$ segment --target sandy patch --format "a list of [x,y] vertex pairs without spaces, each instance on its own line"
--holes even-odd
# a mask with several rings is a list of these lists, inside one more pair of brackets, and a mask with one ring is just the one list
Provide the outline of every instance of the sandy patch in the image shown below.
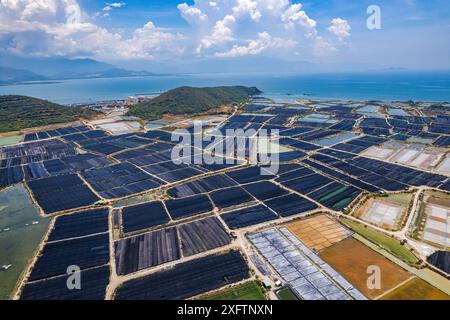
[[325,215],[321,215],[310,218],[286,224],[287,229],[291,232],[309,248],[319,251],[332,245],[348,237],[352,233],[350,231],[337,222]]

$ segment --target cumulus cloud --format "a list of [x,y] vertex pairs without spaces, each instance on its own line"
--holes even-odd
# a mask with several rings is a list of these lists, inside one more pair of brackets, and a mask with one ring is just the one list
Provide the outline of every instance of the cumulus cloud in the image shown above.
[[156,27],[153,22],[149,22],[141,28],[135,30],[131,39],[125,41],[121,53],[126,59],[134,58],[153,59],[155,54],[172,51],[172,54],[176,53],[180,54],[183,50],[175,45],[176,41],[180,40],[182,36],[167,32],[162,29]]
[[209,48],[213,46],[218,44],[222,44],[234,40],[233,35],[232,26],[236,21],[235,17],[231,15],[226,15],[223,19],[216,22],[213,28],[213,33],[203,38],[200,44],[197,48],[197,54],[201,53],[202,49]]
[[291,29],[298,25],[303,26],[306,30],[305,36],[309,37],[313,37],[317,34],[316,27],[316,21],[310,18],[305,12],[306,11],[301,10],[302,6],[300,3],[291,5],[288,9],[287,7],[286,11],[281,15],[281,20],[285,23],[285,27]]
[[256,1],[248,0],[238,0],[236,5],[232,9],[233,13],[237,16],[242,15],[249,15],[251,19],[255,21],[259,21],[262,15],[260,11],[258,9],[258,4]]
[[[319,34],[316,21],[308,14],[300,3],[294,3],[290,0],[197,0],[191,5],[181,1],[177,6],[180,16],[188,22],[188,26],[183,30],[176,32],[158,27],[151,21],[133,31],[113,31],[95,24],[95,15],[90,16],[81,10],[77,0],[0,0],[0,50],[21,55],[78,57],[89,56],[100,59],[131,59],[138,58],[151,59],[183,57],[191,58],[205,57],[229,58],[250,55],[269,55],[292,58],[294,56],[304,58],[324,55],[335,52],[339,42],[350,35],[350,27],[347,21],[339,18],[334,19],[328,30],[339,38],[328,39]],[[98,16],[108,14],[114,10],[126,6],[125,2],[107,2]]]
[[345,38],[350,36],[350,33],[351,27],[347,21],[343,19],[339,18],[336,18],[331,21],[331,26],[327,29],[331,32],[336,36],[341,39]]
[[256,55],[268,50],[272,49],[287,48],[291,48],[295,46],[296,42],[292,40],[287,40],[279,38],[273,38],[270,34],[266,32],[258,33],[258,38],[254,40],[249,41],[248,45],[242,46],[235,45],[228,51],[214,54],[218,57],[235,57],[247,55]]
[[[120,34],[112,32],[89,21],[83,13],[76,0],[0,0],[0,51],[25,56],[62,56],[71,57],[90,56],[102,59],[129,58],[140,58],[153,59],[155,55],[166,50],[172,54],[180,52],[177,48],[176,39],[180,36],[155,27],[151,21],[143,27],[134,31],[130,38],[124,39]],[[111,3],[110,7],[122,7],[124,3]]]
[[191,24],[195,24],[199,21],[204,21],[208,18],[200,9],[193,6],[190,6],[186,3],[182,3],[177,6],[183,18]]
[[[295,52],[305,51],[307,47],[311,45],[317,35],[316,22],[303,10],[300,3],[293,4],[290,0],[226,0],[206,1],[198,0],[191,6],[184,5],[179,7],[181,15],[192,25],[190,17],[186,17],[185,12],[189,7],[190,10],[197,9],[207,16],[207,22],[200,28],[194,29],[192,33],[196,35],[193,40],[199,42],[195,52],[199,55],[207,55],[219,57],[250,54],[256,50],[245,50],[251,45],[263,43],[259,36],[268,29],[272,39],[278,39],[290,44],[294,42],[300,47]],[[271,50],[260,50],[262,54]]]

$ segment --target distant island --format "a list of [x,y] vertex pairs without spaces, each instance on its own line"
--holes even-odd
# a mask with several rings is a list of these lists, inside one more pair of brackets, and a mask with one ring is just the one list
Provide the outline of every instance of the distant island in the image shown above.
[[100,71],[84,72],[66,72],[50,76],[41,75],[27,70],[10,68],[4,67],[0,67],[0,85],[23,84],[33,81],[52,82],[60,80],[81,79],[115,78],[126,77],[137,77],[158,76],[162,76],[162,74],[157,74],[145,71],[137,71],[115,68]]
[[10,68],[6,67],[0,67],[0,85],[12,84],[21,83],[27,81],[40,81],[47,80],[47,78],[30,71],[21,69]]
[[176,115],[202,113],[223,106],[239,103],[254,95],[262,93],[257,87],[234,86],[208,87],[203,88],[187,87],[185,86],[170,90],[162,94],[147,102],[135,105],[130,108],[128,115],[135,116],[147,120],[154,120],[166,114],[171,114]]
[[25,96],[13,95],[0,96],[0,132],[16,131],[27,128],[74,121],[81,119],[89,119],[99,114],[95,111],[84,108],[64,106],[40,99]]
[[111,64],[99,62],[91,59],[79,59],[35,58],[26,60],[6,55],[0,53],[0,85],[22,84],[33,81],[53,81],[75,79],[117,78],[124,77],[135,77],[161,76],[163,75],[143,70],[130,70],[117,67]]

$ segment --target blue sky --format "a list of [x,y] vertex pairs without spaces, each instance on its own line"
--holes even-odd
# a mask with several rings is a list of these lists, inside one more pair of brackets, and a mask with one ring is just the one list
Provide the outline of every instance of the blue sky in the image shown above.
[[[275,0],[199,0],[195,1],[153,0],[96,1],[88,0],[41,0],[38,5],[34,0],[4,0],[0,5],[0,53],[13,55],[78,58],[91,58],[112,63],[122,67],[147,69],[162,72],[209,72],[232,71],[242,69],[253,71],[291,71],[300,72],[358,70],[392,68],[405,68],[413,70],[450,70],[450,6],[447,0],[399,0],[365,1],[332,0],[310,1]],[[366,8],[372,4],[379,6],[381,13],[381,30],[368,30]]]

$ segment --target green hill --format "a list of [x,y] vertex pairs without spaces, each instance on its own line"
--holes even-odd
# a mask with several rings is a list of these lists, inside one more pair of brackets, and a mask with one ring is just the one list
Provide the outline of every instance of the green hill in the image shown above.
[[25,96],[11,95],[0,96],[0,132],[14,131],[26,128],[46,125],[60,123],[75,121],[81,118],[90,118],[98,113],[94,111],[85,109],[78,107],[70,107],[57,104],[44,100]]
[[252,95],[262,93],[256,87],[233,86],[223,87],[207,87],[203,88],[185,87],[180,87],[166,92],[148,102],[136,105],[131,108],[128,114],[134,116],[149,120],[159,118],[164,114],[192,114],[205,112],[211,109],[224,105],[235,104],[243,101]]

